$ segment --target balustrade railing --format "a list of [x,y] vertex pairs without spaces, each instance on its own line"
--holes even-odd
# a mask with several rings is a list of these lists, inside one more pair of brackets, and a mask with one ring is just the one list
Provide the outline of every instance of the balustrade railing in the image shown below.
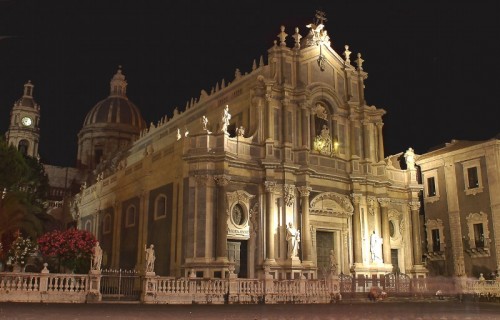
[[0,302],[85,302],[90,291],[89,284],[90,275],[64,274],[50,274],[46,267],[39,273],[14,273],[8,272],[0,273]]
[[[211,279],[162,277],[148,274],[126,273],[120,277],[130,277],[135,299],[145,303],[185,304],[200,303],[222,304],[227,303],[330,303],[338,300],[341,293],[347,300],[359,293],[367,293],[371,286],[377,285],[390,296],[405,295],[437,295],[451,296],[466,295],[478,297],[491,297],[500,298],[500,280],[475,280],[463,278],[447,278],[443,277],[414,279],[402,274],[388,274],[378,278],[360,279],[345,275],[324,279],[311,279],[277,280],[267,276],[262,279],[239,279],[233,275],[225,279]],[[20,273],[6,272],[0,273],[0,302],[81,302],[100,301],[107,294],[121,294],[127,289],[112,281],[109,272],[92,272],[88,274],[50,274],[46,268],[40,273]]]

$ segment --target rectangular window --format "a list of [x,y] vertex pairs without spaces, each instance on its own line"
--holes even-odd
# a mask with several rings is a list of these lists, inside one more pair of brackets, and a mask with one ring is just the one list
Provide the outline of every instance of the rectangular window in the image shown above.
[[479,185],[478,172],[477,167],[471,167],[467,169],[468,181],[468,189],[471,189],[479,187]]
[[478,223],[473,225],[474,227],[474,236],[475,244],[476,248],[484,248],[484,236],[483,225],[482,223]]
[[441,251],[440,248],[440,238],[439,229],[433,229],[432,232],[432,244],[433,252],[437,252]]
[[428,196],[431,197],[436,195],[435,177],[430,177],[428,178],[427,179],[427,186]]

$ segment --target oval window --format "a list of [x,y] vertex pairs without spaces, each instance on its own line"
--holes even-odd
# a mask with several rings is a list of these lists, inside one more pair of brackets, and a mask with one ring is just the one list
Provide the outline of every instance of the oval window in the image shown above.
[[245,220],[244,210],[240,204],[235,204],[232,211],[232,219],[234,224],[239,226],[244,224]]
[[394,222],[391,220],[389,224],[389,229],[390,237],[394,237],[395,233],[395,229]]

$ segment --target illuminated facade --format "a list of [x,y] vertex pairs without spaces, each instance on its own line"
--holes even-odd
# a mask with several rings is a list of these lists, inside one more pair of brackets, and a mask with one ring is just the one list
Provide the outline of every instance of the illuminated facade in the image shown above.
[[[101,127],[90,128],[100,116],[92,109],[79,136],[79,165],[90,170],[89,182],[77,196],[74,207],[79,226],[96,234],[104,251],[103,267],[137,268],[144,265],[145,247],[154,244],[156,255],[155,272],[160,275],[185,276],[192,272],[201,277],[226,277],[229,265],[234,261],[239,277],[260,277],[265,268],[276,278],[323,277],[334,265],[337,272],[369,276],[384,274],[395,270],[422,277],[427,271],[422,262],[420,193],[423,186],[417,182],[416,168],[401,170],[393,157],[385,158],[382,131],[384,110],[366,104],[364,96],[366,74],[360,53],[352,62],[348,45],[341,56],[332,48],[320,14],[303,38],[297,27],[290,37],[282,27],[273,46],[268,50],[267,65],[262,58],[244,75],[237,68],[232,83],[217,83],[209,92],[202,90],[199,99],[191,100],[183,111],[175,110],[172,118],[164,117],[144,130],[140,122],[133,124],[134,129],[141,129],[132,145],[118,143],[115,137],[124,137],[103,123],[116,118],[111,102],[101,117]],[[288,248],[293,242],[291,229],[298,243],[298,250]],[[112,139],[113,148],[106,147]]]

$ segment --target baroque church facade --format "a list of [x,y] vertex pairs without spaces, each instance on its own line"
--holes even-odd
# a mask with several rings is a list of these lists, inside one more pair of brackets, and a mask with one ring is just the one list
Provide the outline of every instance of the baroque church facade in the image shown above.
[[[341,55],[332,49],[322,15],[318,15],[303,38],[297,27],[290,36],[282,26],[275,42],[267,52],[267,65],[262,58],[244,75],[237,68],[232,82],[216,84],[209,93],[204,90],[181,111],[176,108],[172,116],[146,125],[139,108],[127,97],[127,81],[120,66],[110,82],[110,94],[89,111],[79,132],[76,169],[44,165],[52,188],[48,199],[49,213],[64,219],[71,213],[79,228],[89,230],[99,239],[103,252],[103,268],[140,269],[145,263],[146,248],[153,244],[156,254],[155,271],[158,275],[179,277],[191,274],[207,278],[225,278],[232,265],[240,278],[258,278],[266,270],[277,279],[320,278],[331,272],[371,277],[398,271],[417,277],[432,275],[475,275],[500,268],[499,182],[500,152],[498,138],[481,142],[456,142],[422,155],[415,155],[410,147],[405,153],[384,156],[383,120],[384,110],[367,104],[364,97],[366,75],[360,53],[353,58],[347,45]],[[7,141],[28,156],[38,157],[40,107],[33,98],[33,83],[27,82],[22,95],[12,108]]]
[[175,110],[172,118],[165,117],[146,127],[138,109],[126,96],[126,80],[120,68],[111,81],[110,96],[96,105],[88,114],[79,135],[78,167],[86,173],[86,183],[75,199],[73,208],[79,227],[91,231],[97,236],[104,251],[103,265],[112,268],[137,268],[144,265],[145,248],[153,244],[156,254],[155,270],[157,274],[171,276],[226,277],[230,265],[234,264],[239,277],[256,278],[266,269],[277,279],[320,278],[334,267],[338,273],[374,276],[397,270],[416,276],[424,276],[427,271],[423,264],[421,210],[419,196],[423,186],[418,183],[416,168],[405,170],[386,164],[383,142],[383,109],[367,105],[364,96],[364,82],[367,77],[360,53],[353,61],[347,45],[342,55],[333,51],[321,14],[303,38],[297,27],[290,37],[282,26],[273,46],[268,51],[267,63],[254,61],[251,72],[242,74],[237,68],[233,82],[217,84],[209,93],[203,90],[199,98],[190,102],[183,111]]

